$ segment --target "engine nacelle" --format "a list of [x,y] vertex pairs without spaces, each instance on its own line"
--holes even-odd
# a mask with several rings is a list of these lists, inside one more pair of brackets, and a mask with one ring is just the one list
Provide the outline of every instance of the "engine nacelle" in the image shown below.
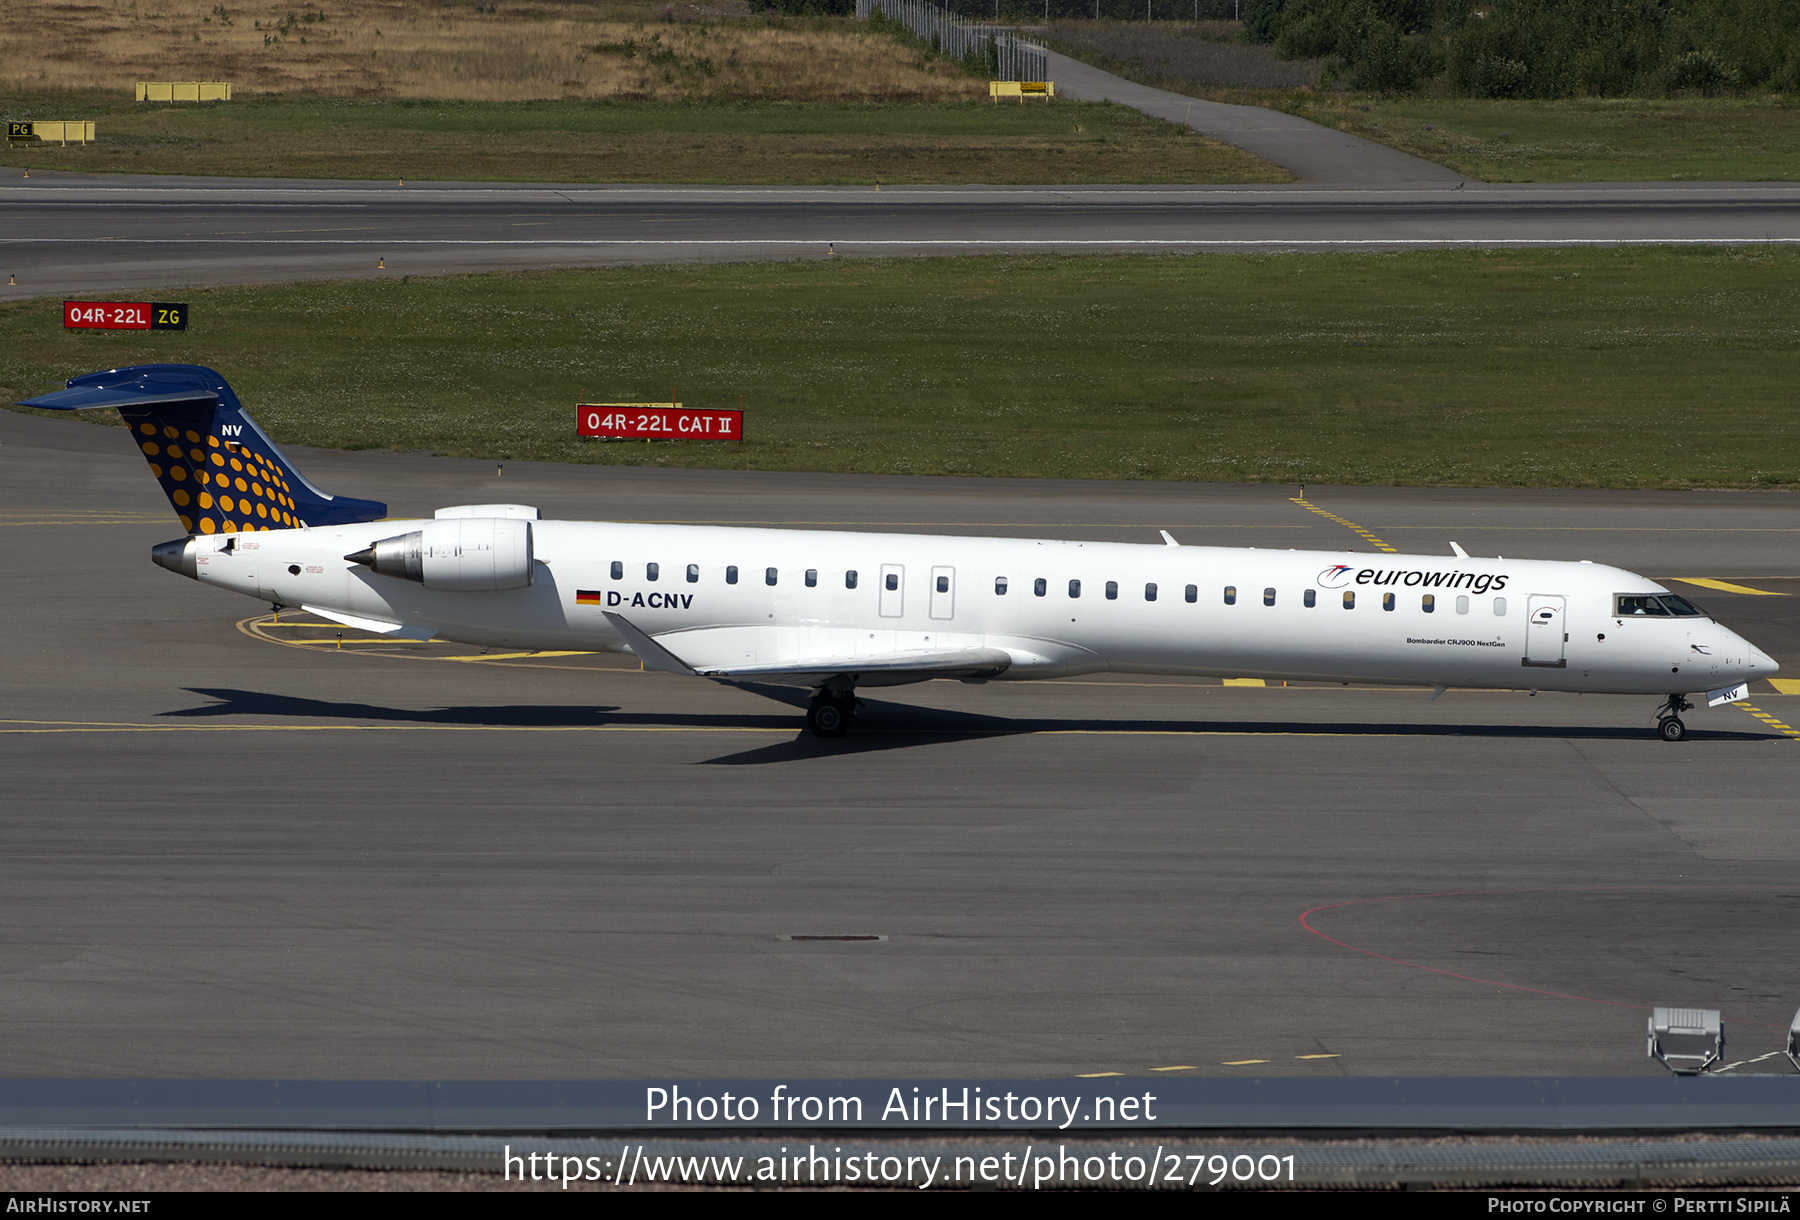
[[347,560],[368,567],[380,574],[418,582],[430,589],[445,591],[492,591],[527,587],[533,580],[532,524],[528,519],[454,518],[426,521],[421,529],[373,543],[370,547],[343,557]]

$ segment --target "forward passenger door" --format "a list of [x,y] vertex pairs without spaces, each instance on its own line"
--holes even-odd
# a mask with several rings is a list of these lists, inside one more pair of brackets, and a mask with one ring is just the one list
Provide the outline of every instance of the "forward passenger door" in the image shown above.
[[1561,668],[1566,666],[1565,647],[1567,639],[1565,617],[1565,599],[1560,596],[1532,595],[1528,601],[1528,620],[1524,664],[1528,666]]

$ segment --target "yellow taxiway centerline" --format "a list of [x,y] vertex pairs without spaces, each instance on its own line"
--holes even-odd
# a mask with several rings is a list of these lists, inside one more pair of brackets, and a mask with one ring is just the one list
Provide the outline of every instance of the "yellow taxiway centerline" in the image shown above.
[[1744,701],[1737,701],[1731,705],[1741,709],[1762,721],[1770,727],[1779,731],[1790,738],[1800,739],[1800,731],[1793,728],[1771,715]]
[[1669,577],[1670,580],[1732,594],[1762,596],[1788,596],[1785,593],[1763,590],[1711,578],[1683,578]]
[[1312,504],[1302,497],[1289,497],[1292,502],[1309,511],[1346,527],[1380,550],[1387,553],[1398,553],[1397,548],[1386,543],[1371,532],[1358,525],[1327,510]]

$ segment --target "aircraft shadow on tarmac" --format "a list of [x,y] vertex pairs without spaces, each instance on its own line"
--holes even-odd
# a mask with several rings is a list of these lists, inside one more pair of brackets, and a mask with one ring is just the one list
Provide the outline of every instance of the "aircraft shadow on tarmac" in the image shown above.
[[[754,765],[900,749],[972,739],[1045,733],[1192,735],[1209,734],[1332,737],[1400,736],[1435,739],[1457,737],[1524,740],[1639,741],[1655,738],[1649,727],[1248,720],[1005,718],[864,699],[852,732],[837,740],[818,739],[797,726],[794,713],[777,712],[766,715],[633,713],[608,705],[501,705],[406,709],[359,702],[338,702],[230,688],[184,688],[214,702],[159,714],[172,719],[214,719],[245,716],[469,728],[598,728],[602,727],[797,730],[793,739],[707,760],[710,765]],[[1689,741],[1758,741],[1782,738],[1780,734],[1747,730],[1691,730]]]

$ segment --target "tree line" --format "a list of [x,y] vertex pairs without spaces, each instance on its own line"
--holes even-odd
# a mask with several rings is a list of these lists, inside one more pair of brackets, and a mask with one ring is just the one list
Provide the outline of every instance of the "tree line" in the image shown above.
[[1696,90],[1708,93],[1745,89],[1800,91],[1800,0],[1242,0],[1246,39],[1271,44],[1285,58],[1326,57],[1326,73],[1357,89],[1403,93],[1441,79],[1456,93],[1481,97],[1627,96]]

